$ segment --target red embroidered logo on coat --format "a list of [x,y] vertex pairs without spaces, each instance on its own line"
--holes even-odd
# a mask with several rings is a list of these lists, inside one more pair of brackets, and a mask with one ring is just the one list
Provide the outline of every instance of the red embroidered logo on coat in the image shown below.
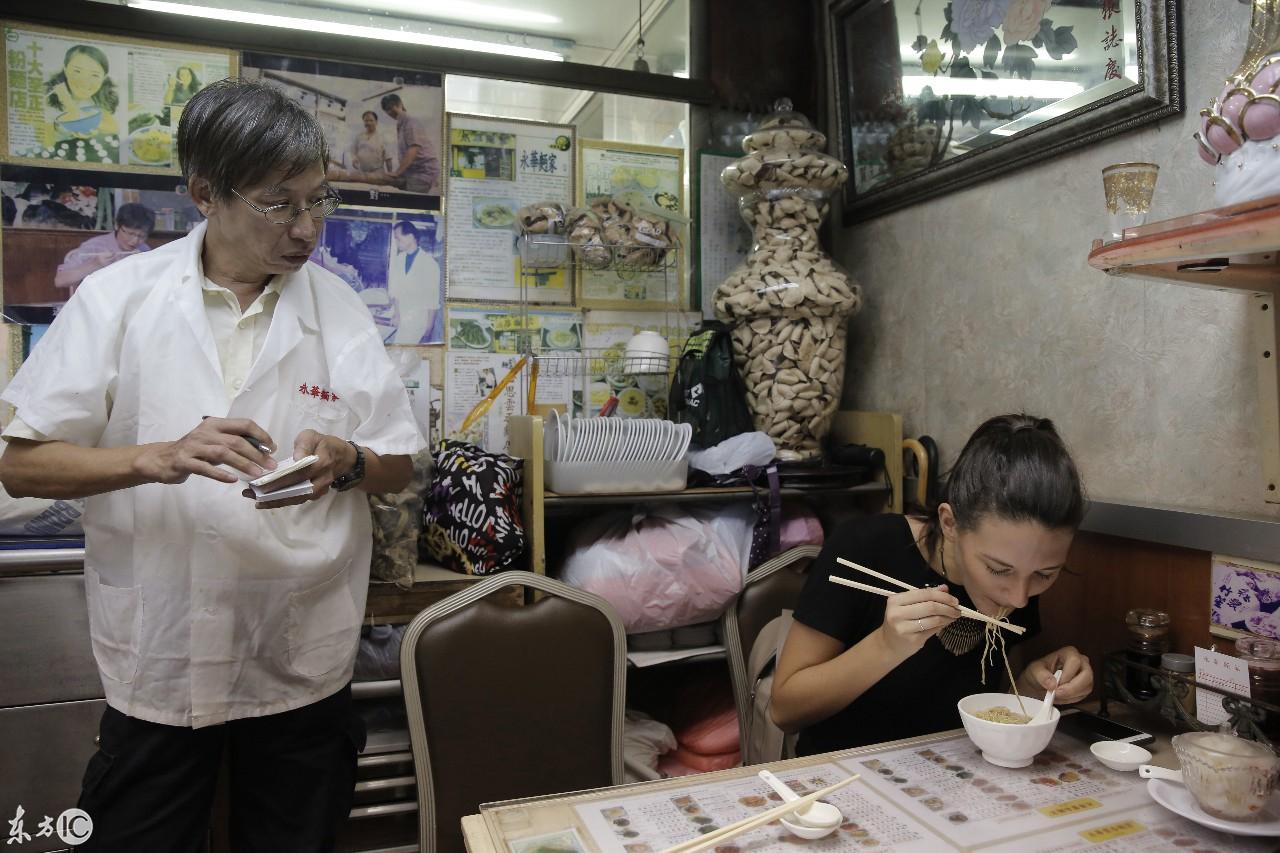
[[298,389],[299,395],[314,397],[326,402],[336,402],[340,399],[337,394],[329,390],[316,385],[310,385],[306,383],[302,383]]

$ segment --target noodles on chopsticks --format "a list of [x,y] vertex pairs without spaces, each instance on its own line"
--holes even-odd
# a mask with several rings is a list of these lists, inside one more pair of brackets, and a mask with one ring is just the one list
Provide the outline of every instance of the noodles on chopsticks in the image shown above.
[[[985,642],[981,662],[981,683],[986,686],[986,671],[988,660],[998,650],[1003,660],[1004,666],[1010,680],[1010,688],[1018,703],[1019,709],[1023,715],[1029,718],[1016,685],[1016,680],[1013,675],[1007,654],[1004,633],[995,623],[985,623],[984,628]],[[994,618],[1001,622],[1008,622],[1007,616],[1013,609],[1008,607],[1003,607],[996,613]]]

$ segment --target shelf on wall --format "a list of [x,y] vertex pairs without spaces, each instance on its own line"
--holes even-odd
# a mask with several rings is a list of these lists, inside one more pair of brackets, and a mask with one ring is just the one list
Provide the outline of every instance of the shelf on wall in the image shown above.
[[[738,487],[718,487],[690,488],[676,492],[650,492],[634,493],[563,495],[547,491],[544,495],[544,504],[548,513],[558,510],[603,505],[632,505],[640,502],[653,501],[676,503],[703,503],[718,500],[733,500],[750,499],[759,491],[768,492],[768,486],[759,487],[755,490],[748,486]],[[780,489],[781,496],[787,497],[886,494],[890,493],[890,486],[882,481],[834,488],[804,488],[784,487]]]
[[1126,230],[1124,240],[1108,243],[1095,239],[1088,259],[1091,266],[1108,274],[1153,278],[1196,286],[1271,294],[1280,282],[1280,195],[1206,211]]
[[1230,290],[1246,294],[1251,300],[1254,360],[1257,366],[1259,429],[1264,477],[1263,498],[1267,503],[1280,503],[1280,379],[1276,367],[1276,344],[1280,337],[1275,301],[1280,285],[1280,195],[1209,210],[1125,230],[1123,239],[1109,244],[1095,239],[1088,257],[1089,265],[1110,275],[1145,278],[1222,291]]

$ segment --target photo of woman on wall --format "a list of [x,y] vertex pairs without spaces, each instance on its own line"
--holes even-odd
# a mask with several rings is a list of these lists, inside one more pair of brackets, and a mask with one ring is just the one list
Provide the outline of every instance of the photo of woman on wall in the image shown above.
[[60,112],[54,120],[57,131],[79,138],[98,136],[115,136],[118,132],[118,125],[114,114],[119,105],[119,95],[110,74],[110,64],[107,56],[100,48],[87,44],[76,44],[67,50],[61,70],[46,82],[47,104]]
[[166,106],[181,106],[191,99],[202,87],[202,83],[195,71],[190,65],[183,65],[176,70],[175,74],[169,77],[166,85],[165,102]]

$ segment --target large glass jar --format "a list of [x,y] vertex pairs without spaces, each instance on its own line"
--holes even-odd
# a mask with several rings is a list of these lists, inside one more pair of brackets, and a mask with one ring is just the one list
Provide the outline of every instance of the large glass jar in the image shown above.
[[[1280,707],[1280,642],[1254,637],[1244,637],[1236,640],[1236,649],[1239,656],[1248,665],[1251,698]],[[1280,715],[1268,712],[1261,725],[1265,734],[1274,741],[1280,741]]]
[[735,361],[744,380],[755,426],[772,437],[782,461],[800,461],[820,457],[831,419],[840,402],[844,373],[847,318],[860,307],[860,290],[819,245],[818,230],[829,210],[829,200],[847,179],[847,167],[822,151],[827,139],[784,99],[743,143],[746,156],[725,168],[720,179],[739,199],[740,212],[753,231],[755,245],[745,261],[716,290],[714,301],[717,316],[732,327]]

